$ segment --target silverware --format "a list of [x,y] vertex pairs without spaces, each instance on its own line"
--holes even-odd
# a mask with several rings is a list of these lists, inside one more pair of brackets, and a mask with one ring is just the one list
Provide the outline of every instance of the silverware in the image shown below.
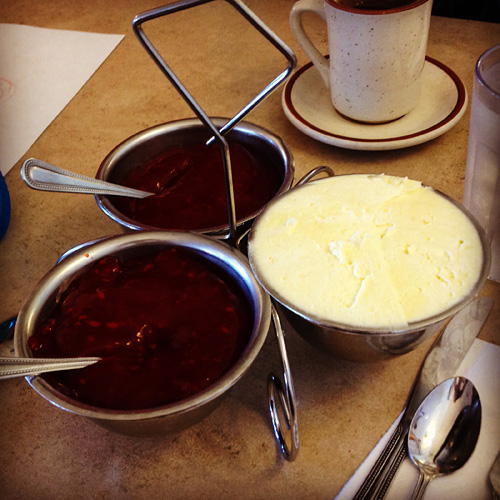
[[489,475],[489,481],[492,491],[492,500],[500,500],[500,452],[496,458],[490,470]]
[[419,407],[411,423],[408,438],[408,452],[412,462],[420,469],[420,475],[410,500],[418,500],[422,499],[431,480],[438,476],[452,473],[464,466],[474,452],[481,428],[482,412],[480,397],[473,383],[465,377],[452,377],[441,383],[430,392]]
[[60,168],[37,159],[31,158],[24,162],[21,168],[21,175],[25,183],[33,189],[46,191],[65,192],[70,192],[86,194],[92,194],[115,195],[137,198],[144,198],[153,195],[154,193],[134,189],[74,173]]
[[423,364],[412,389],[402,417],[391,438],[356,494],[353,500],[380,499],[384,497],[399,466],[407,454],[406,444],[409,427],[412,419],[417,409],[427,394],[437,385],[448,378],[452,377],[465,356],[486,320],[494,301],[486,297],[474,300],[457,313],[450,321],[438,338],[429,352]]
[[5,357],[0,357],[0,380],[32,375],[36,375],[47,372],[83,368],[99,361],[100,357],[74,358],[27,358]]

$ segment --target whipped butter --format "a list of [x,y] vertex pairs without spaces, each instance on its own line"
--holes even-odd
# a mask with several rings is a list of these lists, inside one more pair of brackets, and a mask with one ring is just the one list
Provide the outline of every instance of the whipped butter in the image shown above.
[[407,324],[433,316],[456,304],[468,294],[479,279],[483,261],[483,250],[478,232],[467,216],[449,200],[417,181],[392,176],[355,174],[322,179],[292,190],[269,205],[254,223],[249,244],[249,258],[256,275],[265,288],[298,311],[315,318],[357,327],[398,329],[405,328]]

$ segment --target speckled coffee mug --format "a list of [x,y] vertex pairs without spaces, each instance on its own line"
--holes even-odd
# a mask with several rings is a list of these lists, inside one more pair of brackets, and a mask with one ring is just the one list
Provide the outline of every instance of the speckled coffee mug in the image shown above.
[[[298,0],[291,10],[290,21],[292,31],[299,44],[318,70],[330,91],[333,105],[340,114],[358,121],[373,123],[383,123],[402,117],[414,108],[418,102],[424,65],[432,6],[432,0],[374,0],[367,1],[352,0]],[[302,15],[306,12],[313,12],[321,16],[327,22],[329,47],[329,60],[318,51],[305,32],[302,23]]]

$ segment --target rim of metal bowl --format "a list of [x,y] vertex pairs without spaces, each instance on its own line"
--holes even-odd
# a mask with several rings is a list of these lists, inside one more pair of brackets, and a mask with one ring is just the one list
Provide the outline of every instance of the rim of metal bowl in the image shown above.
[[41,376],[31,376],[25,377],[31,386],[43,397],[53,404],[63,409],[86,417],[104,420],[136,421],[174,415],[193,410],[215,400],[237,383],[250,367],[263,345],[269,329],[271,314],[270,298],[262,289],[252,273],[247,261],[241,253],[223,242],[202,235],[191,233],[165,231],[147,232],[149,231],[111,236],[90,244],[72,252],[43,277],[21,309],[15,329],[14,342],[16,356],[32,357],[27,346],[27,339],[45,312],[41,306],[56,295],[77,275],[100,258],[115,253],[132,250],[136,248],[176,246],[185,248],[205,257],[210,261],[221,266],[228,274],[230,269],[244,284],[253,297],[254,317],[254,328],[250,339],[245,349],[231,369],[205,390],[188,398],[162,406],[143,410],[115,410],[91,406],[79,402],[62,394],[49,384]]
[[[201,130],[205,128],[201,121],[195,118],[191,118],[172,121],[154,126],[139,132],[126,139],[114,148],[105,158],[97,171],[96,178],[102,180],[107,180],[108,173],[113,170],[114,166],[130,153],[138,145],[170,133],[186,131],[193,128]],[[281,138],[263,127],[241,120],[227,136],[240,132],[250,137],[258,137],[276,150],[284,162],[285,174],[281,185],[273,199],[291,188],[294,177],[294,160],[291,151]],[[139,223],[120,212],[113,204],[108,195],[95,195],[96,202],[102,211],[114,221],[131,230],[158,230],[163,231],[176,229],[160,228]],[[229,224],[214,227],[192,230],[191,232],[206,234],[216,236],[227,231]],[[264,207],[262,207],[245,218],[237,220],[237,227],[242,226],[256,217]],[[226,118],[216,117],[211,119],[215,125],[221,127],[229,120]]]
[[[249,258],[250,266],[261,286],[276,300],[290,311],[317,326],[330,329],[340,330],[353,335],[385,335],[389,333],[393,335],[410,333],[423,329],[447,319],[453,315],[475,298],[487,280],[491,263],[491,249],[485,231],[472,214],[461,204],[449,196],[434,188],[423,184],[450,202],[464,213],[477,230],[480,239],[483,252],[483,262],[479,277],[468,295],[447,309],[433,316],[417,321],[408,323],[406,328],[390,330],[386,327],[367,327],[350,325],[318,317],[290,303],[279,294],[261,275],[257,266],[252,263],[251,252],[249,252]],[[264,217],[267,210],[280,200],[274,199],[269,202],[253,224],[248,237],[249,248],[260,218]],[[327,181],[331,178],[318,179],[302,186],[294,187],[292,191],[305,188],[313,183]],[[364,175],[362,174],[343,174],[334,176],[339,177],[351,175]],[[287,192],[281,196],[287,196]]]

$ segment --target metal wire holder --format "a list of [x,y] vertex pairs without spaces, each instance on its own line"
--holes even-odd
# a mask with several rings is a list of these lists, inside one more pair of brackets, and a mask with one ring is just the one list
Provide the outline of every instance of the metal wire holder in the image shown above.
[[[204,125],[212,134],[206,145],[217,142],[222,152],[229,224],[228,233],[222,239],[238,248],[236,237],[236,216],[229,146],[224,136],[228,132],[246,115],[290,77],[297,65],[296,57],[289,47],[273,32],[240,0],[223,0],[230,4],[289,60],[286,69],[279,75],[222,127],[218,129],[166,63],[144,32],[142,26],[145,22],[177,12],[214,1],[215,0],[182,0],[177,2],[139,14],[134,19],[132,25],[135,34],[146,51]],[[283,370],[283,382],[273,374],[269,375],[267,384],[269,406],[275,437],[285,458],[290,461],[296,458],[299,447],[299,440],[294,388],[286,350],[285,340],[279,317],[274,305],[272,305],[272,314]],[[291,436],[291,445],[288,446],[284,437],[277,405],[279,400],[287,428]]]
[[204,125],[213,134],[206,144],[217,141],[222,151],[228,207],[229,229],[228,234],[221,239],[229,240],[234,246],[235,241],[236,221],[233,185],[229,148],[227,142],[223,136],[233,128],[238,122],[261,102],[282,83],[290,77],[297,65],[296,57],[289,47],[280,39],[240,0],[223,0],[230,4],[285,56],[288,61],[286,69],[281,73],[219,130],[171,69],[166,63],[142,29],[142,25],[148,21],[197,6],[209,3],[215,0],[183,0],[139,14],[135,17],[132,23],[133,31],[146,51]]

